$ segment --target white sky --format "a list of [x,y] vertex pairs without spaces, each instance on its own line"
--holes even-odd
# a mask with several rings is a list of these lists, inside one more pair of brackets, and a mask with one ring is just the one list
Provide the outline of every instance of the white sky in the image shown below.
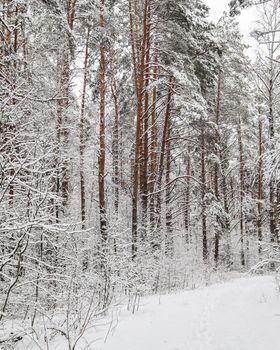
[[[246,54],[247,54],[253,59],[255,55],[256,48],[258,45],[255,39],[250,36],[250,32],[255,28],[255,22],[257,19],[257,12],[255,8],[250,8],[248,9],[242,10],[241,15],[238,16],[237,19],[239,22],[240,30],[244,37],[244,42],[248,45],[250,45],[250,48],[246,50]],[[224,11],[228,11],[228,2],[231,0],[204,0],[206,4],[210,7],[210,19],[216,22],[218,21]]]

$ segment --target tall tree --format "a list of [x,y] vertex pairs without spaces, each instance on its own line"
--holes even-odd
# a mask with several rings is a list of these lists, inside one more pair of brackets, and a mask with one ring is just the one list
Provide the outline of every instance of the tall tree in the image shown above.
[[[99,156],[98,161],[99,167],[98,171],[99,191],[99,201],[100,223],[102,249],[105,249],[108,237],[107,234],[107,222],[105,202],[105,164],[106,156],[105,133],[106,93],[106,85],[105,62],[105,39],[103,36],[100,43],[99,52],[99,96],[100,100],[99,113]],[[102,0],[100,6],[101,4],[100,13],[100,19],[99,23],[101,31],[103,32],[105,27],[104,6],[104,0]],[[105,34],[102,32],[102,36]]]

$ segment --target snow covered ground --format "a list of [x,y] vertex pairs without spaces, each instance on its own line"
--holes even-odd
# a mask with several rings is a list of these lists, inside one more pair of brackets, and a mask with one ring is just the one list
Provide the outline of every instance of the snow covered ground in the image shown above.
[[107,337],[106,344],[102,341],[95,342],[91,349],[106,350],[275,350],[280,349],[280,298],[277,292],[274,278],[270,276],[260,276],[249,278],[243,278],[197,290],[157,297],[142,298],[140,310],[134,315],[128,312],[122,312],[119,318],[118,324],[113,333]]
[[[87,330],[74,350],[276,350],[280,349],[280,298],[274,276],[258,276],[241,278],[190,291],[180,292],[168,295],[141,298],[139,310],[134,314],[126,310],[125,306],[112,309],[112,316],[105,319],[102,317]],[[40,347],[25,337],[22,341],[18,342],[15,348],[17,350],[28,350],[47,349],[46,344]],[[65,337],[57,336],[51,340],[49,350],[69,350]]]

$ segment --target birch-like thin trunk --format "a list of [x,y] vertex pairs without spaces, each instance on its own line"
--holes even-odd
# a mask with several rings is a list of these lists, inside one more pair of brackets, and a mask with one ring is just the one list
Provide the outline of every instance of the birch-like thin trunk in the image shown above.
[[168,92],[166,105],[165,114],[161,144],[159,159],[158,170],[157,184],[156,207],[156,232],[153,236],[152,246],[154,250],[157,250],[160,246],[161,237],[160,236],[161,220],[162,198],[161,194],[162,180],[165,164],[164,162],[166,154],[166,147],[167,143],[169,126],[171,115],[171,104],[173,92],[173,83],[174,77],[170,76],[168,87]]
[[244,197],[245,193],[244,174],[244,157],[243,152],[242,131],[242,127],[241,116],[239,119],[238,133],[239,151],[239,170],[240,192],[240,233],[241,251],[240,249],[241,265],[245,267],[245,255],[244,248],[245,232],[245,228],[244,207]]
[[[219,180],[220,164],[218,164],[221,162],[220,155],[220,149],[221,145],[219,125],[220,121],[221,109],[221,74],[219,74],[217,88],[216,109],[216,114],[215,119],[217,130],[217,148],[218,146],[217,154],[217,158],[220,162],[216,162],[214,172],[214,188],[216,200],[218,202],[220,201],[219,184]],[[222,229],[219,227],[217,231],[217,228],[215,232],[214,243],[214,258],[216,266],[218,264],[219,256],[220,231],[218,230]],[[217,218],[216,217],[218,223],[219,221],[217,216]]]
[[259,122],[258,126],[259,144],[259,152],[258,173],[258,216],[257,220],[258,238],[258,239],[259,244],[258,249],[260,255],[262,251],[262,242],[263,238],[262,227],[262,212],[263,190],[263,139],[263,123],[262,123],[260,111],[259,112]]
[[119,202],[120,180],[120,168],[119,151],[120,147],[119,134],[119,101],[116,82],[115,78],[114,63],[114,53],[111,49],[110,56],[110,63],[111,85],[111,92],[113,97],[115,114],[113,130],[112,150],[113,162],[113,173],[114,195],[114,208],[116,217],[118,217],[119,207]]
[[184,208],[184,220],[186,239],[186,243],[189,244],[191,240],[190,233],[190,217],[191,191],[191,168],[192,168],[190,155],[189,157],[189,154],[187,158],[186,172],[187,176],[186,181],[185,195]]
[[[69,184],[70,180],[69,167],[69,160],[67,154],[69,146],[69,140],[70,134],[68,108],[69,108],[70,90],[70,56],[71,48],[67,47],[59,59],[59,65],[62,68],[60,84],[60,91],[63,98],[58,102],[57,119],[57,146],[60,150],[60,157],[56,161],[57,172],[56,189],[57,195],[62,197],[63,201],[63,207],[65,208],[68,202],[69,194]],[[76,6],[76,0],[68,0],[67,13],[67,21],[70,31],[73,31],[75,18]],[[57,208],[56,212],[57,222],[59,219],[59,213]],[[65,152],[66,156],[62,156]]]
[[80,205],[81,215],[82,229],[84,230],[86,227],[85,221],[86,219],[86,204],[85,183],[84,164],[85,142],[84,127],[85,129],[85,107],[86,95],[87,81],[88,71],[89,49],[89,41],[90,29],[88,28],[85,47],[84,70],[83,85],[82,94],[81,106],[80,117]]
[[202,182],[201,186],[202,186],[201,190],[202,212],[201,216],[202,222],[202,236],[203,260],[205,263],[208,262],[208,244],[207,231],[206,210],[205,195],[206,197],[206,156],[205,151],[206,153],[205,146],[205,132],[206,131],[202,130],[201,141],[201,182]]
[[172,256],[173,252],[172,221],[171,198],[172,191],[172,187],[170,186],[171,174],[171,139],[170,141],[171,133],[171,121],[169,117],[166,139],[166,168],[165,177],[166,185],[165,202],[166,218],[165,216],[166,224],[166,254]]
[[148,146],[149,120],[149,94],[148,90],[150,75],[150,6],[148,3],[147,26],[146,28],[147,32],[146,48],[145,65],[145,70],[144,74],[145,78],[145,93],[144,104],[143,123],[142,121],[143,129],[142,139],[143,155],[142,162],[143,166],[141,166],[142,170],[141,172],[142,182],[141,196],[142,204],[142,240],[145,241],[147,233],[147,221],[148,199],[148,161],[149,151]]
[[[150,219],[151,231],[153,231],[156,225],[155,204],[155,197],[152,193],[155,191],[157,171],[157,86],[155,85],[152,92],[152,106],[151,119],[152,117],[151,124],[152,122],[151,129],[151,139],[150,162],[150,193],[152,194],[150,198]],[[155,52],[155,59],[153,73],[153,79],[154,83],[157,82],[158,76],[158,69],[157,52]]]

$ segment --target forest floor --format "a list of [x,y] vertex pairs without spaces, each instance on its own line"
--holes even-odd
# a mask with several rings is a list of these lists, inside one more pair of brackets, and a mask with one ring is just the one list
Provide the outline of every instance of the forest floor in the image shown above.
[[275,278],[271,276],[258,276],[256,277],[241,278],[196,290],[158,297],[142,298],[139,311],[133,315],[128,312],[122,312],[119,317],[119,322],[113,333],[108,336],[105,344],[99,341],[91,349],[106,350],[275,350],[280,348],[279,332],[280,328],[280,296],[276,287]]
[[[125,305],[119,305],[112,308],[109,316],[103,317],[86,331],[75,350],[276,350],[280,349],[279,331],[280,327],[280,294],[277,288],[277,284],[274,276],[258,276],[252,277],[248,276],[193,290],[158,296],[143,297],[140,301],[139,310],[133,314],[126,309]],[[69,349],[63,337],[55,337],[50,344],[49,350],[65,350]],[[15,350],[45,349],[45,347],[32,346],[29,342],[23,340],[16,345]]]

